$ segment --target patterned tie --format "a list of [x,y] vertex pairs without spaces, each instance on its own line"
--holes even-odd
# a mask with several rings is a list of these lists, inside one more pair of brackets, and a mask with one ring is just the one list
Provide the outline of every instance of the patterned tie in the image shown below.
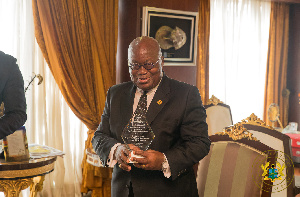
[[146,116],[147,108],[147,91],[144,91],[142,96],[140,98],[136,109],[134,113],[135,117],[144,117]]

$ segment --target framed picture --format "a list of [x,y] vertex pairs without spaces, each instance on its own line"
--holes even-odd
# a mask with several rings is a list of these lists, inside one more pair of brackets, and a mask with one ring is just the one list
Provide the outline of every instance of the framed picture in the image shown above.
[[197,45],[198,25],[198,12],[191,12],[158,8],[150,7],[143,7],[143,13],[142,36],[149,36],[155,38],[159,43],[162,50],[162,55],[164,56],[165,64],[163,65],[180,66],[196,66]]
[[29,155],[28,144],[27,139],[25,126],[22,126],[22,127],[13,133],[7,136],[3,139],[3,147],[4,151],[5,161],[10,162],[25,161],[29,160],[30,156]]

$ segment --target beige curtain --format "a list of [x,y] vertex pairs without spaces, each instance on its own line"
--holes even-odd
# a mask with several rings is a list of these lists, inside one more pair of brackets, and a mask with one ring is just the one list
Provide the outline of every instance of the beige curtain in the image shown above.
[[286,91],[287,74],[288,52],[289,28],[289,5],[284,3],[280,3],[272,2],[271,7],[270,26],[268,54],[267,66],[266,77],[265,96],[264,107],[264,120],[268,125],[272,125],[268,118],[268,108],[271,103],[275,103],[279,105],[280,113],[280,120],[285,127],[287,124],[287,115],[287,108],[288,102],[284,96]]
[[[105,104],[106,92],[110,86],[115,85],[115,64],[117,36],[117,11],[118,0],[74,0],[70,1],[66,0],[33,0],[33,9],[36,39],[40,47],[58,86],[69,106],[77,117],[88,127],[88,138],[86,142],[86,148],[91,148],[91,139],[95,130],[99,124],[102,112]],[[83,173],[83,179],[81,191],[85,193],[90,189],[97,190],[92,194],[95,196],[110,196],[111,168],[96,168],[86,163],[86,158],[85,156],[82,163]]]
[[200,1],[199,12],[198,35],[198,53],[199,53],[197,61],[197,66],[196,84],[200,92],[202,99],[202,100],[205,105],[209,98],[209,47],[210,25],[210,0],[202,0]]

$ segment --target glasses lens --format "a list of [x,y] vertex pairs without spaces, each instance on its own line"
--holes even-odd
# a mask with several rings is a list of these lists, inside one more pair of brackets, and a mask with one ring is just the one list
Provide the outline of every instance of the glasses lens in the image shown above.
[[137,70],[142,66],[146,69],[149,70],[151,70],[155,65],[158,61],[155,63],[146,63],[142,65],[141,64],[135,63],[129,63],[130,68],[133,70]]
[[138,70],[140,66],[138,65],[140,64],[134,63],[130,63],[130,68],[133,70]]
[[154,67],[154,64],[152,63],[145,63],[144,66],[145,69],[150,70]]

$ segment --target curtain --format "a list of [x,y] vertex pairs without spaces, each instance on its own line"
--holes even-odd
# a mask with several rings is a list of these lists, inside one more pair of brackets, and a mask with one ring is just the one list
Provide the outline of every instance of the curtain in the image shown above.
[[265,92],[264,109],[264,120],[268,125],[272,125],[268,118],[268,109],[271,103],[275,103],[279,105],[280,116],[280,120],[284,127],[287,125],[287,118],[283,119],[288,115],[288,110],[285,109],[288,107],[288,100],[284,96],[285,91],[286,93],[287,71],[288,55],[289,23],[289,5],[284,3],[280,3],[272,2],[271,11],[270,27],[269,40],[268,59],[267,64]]
[[267,57],[270,16],[270,2],[246,0],[210,0],[210,22],[209,71],[209,91],[210,95],[214,95],[231,107],[233,122],[238,122],[254,113],[262,119],[263,114],[264,88]]
[[[42,0],[33,0],[33,8],[36,39],[47,62],[57,84],[61,92],[69,106],[74,113],[88,128],[88,136],[86,141],[85,148],[92,148],[91,141],[95,129],[98,127],[105,102],[106,92],[110,86],[115,85],[115,64],[117,32],[117,9],[118,1],[104,0],[76,0],[72,1],[64,0],[60,1],[50,0],[46,1]],[[111,173],[112,169],[108,168],[97,168],[87,164],[85,154],[82,162],[83,174],[81,192],[86,192],[90,189],[96,189],[98,193],[92,193],[96,196],[110,196],[110,188]],[[84,151],[83,149],[78,151]]]
[[[41,74],[44,79],[41,85],[37,85],[35,80],[26,93],[27,107],[27,120],[25,124],[28,139],[28,143],[35,143],[50,146],[63,151],[65,154],[64,159],[59,157],[55,163],[55,170],[51,173],[46,175],[42,192],[37,195],[40,196],[81,196],[80,191],[80,185],[82,181],[82,172],[81,165],[85,143],[87,128],[74,114],[67,105],[45,61],[38,45],[35,40],[34,31],[34,24],[32,10],[32,1],[8,0],[0,0],[0,26],[3,27],[0,32],[0,50],[15,57],[19,66],[24,79],[25,86],[27,86],[31,78],[35,74]],[[23,196],[29,196],[29,188],[21,192]],[[0,197],[4,197],[4,193],[0,193]]]
[[199,42],[198,50],[199,56],[198,54],[197,65],[198,65],[196,79],[196,84],[200,92],[201,97],[204,104],[208,101],[209,97],[209,47],[210,25],[210,0],[202,0],[200,1],[199,12],[198,33],[198,44]]

